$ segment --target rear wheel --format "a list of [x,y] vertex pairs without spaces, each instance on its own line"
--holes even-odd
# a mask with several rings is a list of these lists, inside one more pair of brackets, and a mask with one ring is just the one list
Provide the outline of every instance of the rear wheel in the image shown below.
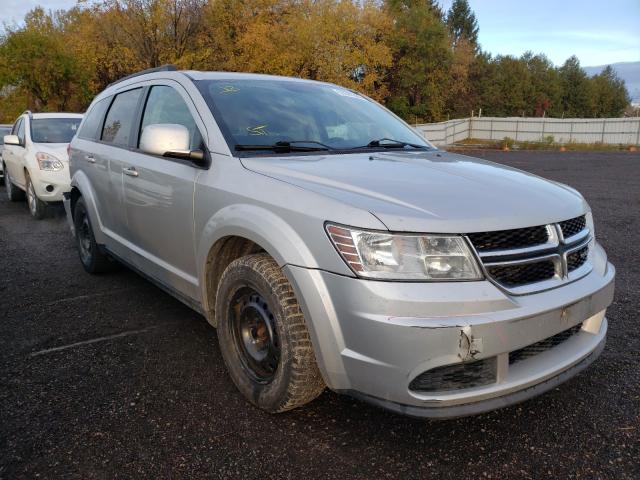
[[39,199],[35,191],[35,189],[28,173],[25,173],[26,181],[26,194],[29,210],[32,216],[33,217],[38,220],[44,219],[48,211],[48,207],[46,203]]
[[24,192],[14,185],[8,170],[5,163],[3,168],[4,172],[4,182],[7,196],[10,201],[15,202],[20,201],[24,199]]
[[102,273],[112,270],[114,266],[114,262],[105,254],[100,249],[96,242],[84,199],[81,196],[77,201],[73,213],[73,217],[78,249],[81,262],[85,270],[89,273]]
[[216,298],[216,317],[218,321],[218,335],[221,351],[230,376],[241,393],[251,402],[260,408],[272,413],[281,412],[295,408],[313,400],[322,392],[325,386],[318,368],[304,317],[290,284],[275,261],[268,254],[256,254],[240,258],[232,262],[222,274]]

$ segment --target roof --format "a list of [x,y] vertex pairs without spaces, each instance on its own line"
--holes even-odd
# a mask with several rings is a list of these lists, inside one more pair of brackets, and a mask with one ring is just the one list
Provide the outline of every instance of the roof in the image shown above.
[[32,116],[33,119],[56,118],[82,118],[84,115],[77,113],[55,112],[49,113],[33,113]]

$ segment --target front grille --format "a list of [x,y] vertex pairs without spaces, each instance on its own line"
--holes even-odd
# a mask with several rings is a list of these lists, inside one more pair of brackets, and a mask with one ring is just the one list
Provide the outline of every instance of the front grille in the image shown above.
[[489,266],[487,269],[488,273],[498,282],[507,287],[514,287],[547,280],[553,278],[555,274],[555,265],[550,259],[538,262],[521,264],[512,264]]
[[509,364],[511,365],[530,358],[553,348],[561,344],[579,332],[583,324],[579,324],[567,330],[538,342],[515,351],[509,353]]
[[418,375],[409,385],[410,390],[420,392],[428,392],[454,390],[458,390],[487,385],[496,382],[496,368],[497,360],[495,356],[490,358],[467,363],[463,363],[438,367]]
[[531,227],[516,229],[487,232],[474,233],[468,234],[468,237],[477,251],[482,252],[497,250],[505,250],[530,247],[540,245],[546,243],[549,237],[546,226]]
[[575,270],[585,264],[588,258],[589,247],[587,245],[580,249],[567,255],[567,267],[569,272]]
[[564,238],[568,238],[580,232],[585,229],[586,225],[586,220],[585,215],[578,217],[558,223],[562,231]]

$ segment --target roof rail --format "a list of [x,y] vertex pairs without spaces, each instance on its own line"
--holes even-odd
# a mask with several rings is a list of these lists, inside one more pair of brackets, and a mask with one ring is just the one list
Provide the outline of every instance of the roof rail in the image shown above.
[[177,71],[178,69],[176,65],[170,64],[166,64],[161,66],[153,68],[147,69],[131,74],[121,78],[109,84],[107,87],[108,88],[116,84],[126,80],[132,78],[145,74],[157,72],[168,71]]
[[28,118],[32,118],[33,116],[33,112],[32,114],[31,110],[25,110],[21,115],[27,114],[30,117]]

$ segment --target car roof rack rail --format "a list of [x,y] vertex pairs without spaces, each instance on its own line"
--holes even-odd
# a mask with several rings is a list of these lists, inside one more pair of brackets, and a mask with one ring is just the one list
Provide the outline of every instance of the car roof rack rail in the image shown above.
[[31,110],[26,110],[20,115],[24,115],[27,114],[31,119],[33,116],[33,114]]
[[153,68],[146,69],[126,76],[119,79],[109,84],[107,88],[126,80],[142,75],[150,73],[168,71],[177,71],[178,69],[176,65],[170,64],[166,64],[161,66]]

